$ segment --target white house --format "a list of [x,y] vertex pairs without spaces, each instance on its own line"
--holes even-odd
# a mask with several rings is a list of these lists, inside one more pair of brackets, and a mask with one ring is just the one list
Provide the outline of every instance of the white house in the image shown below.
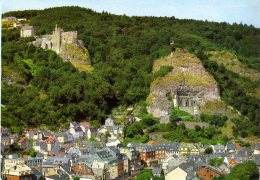
[[58,141],[56,137],[49,137],[49,138],[45,140],[45,141],[47,145],[47,151],[51,151],[54,146],[58,145],[59,142]]
[[113,119],[109,118],[107,120],[106,118],[105,125],[99,128],[98,131],[100,133],[104,134],[108,131],[110,133],[111,139],[116,139],[118,136],[123,134],[123,126],[121,125],[115,125]]
[[71,133],[74,139],[79,139],[84,137],[84,133],[80,126],[77,122],[71,122],[70,125],[69,133]]
[[113,127],[114,126],[114,122],[112,118],[107,118],[105,121],[105,126],[112,126]]
[[92,170],[93,172],[96,176],[104,178],[102,177],[104,177],[105,180],[106,178],[106,171],[108,167],[107,168],[107,163],[98,161],[97,160],[94,160],[93,164],[92,162]]
[[25,26],[21,28],[21,35],[19,36],[24,37],[30,37],[35,35],[35,31],[33,26]]
[[179,167],[178,167],[174,169],[167,174],[165,176],[165,180],[186,180],[187,174],[187,172],[186,172],[182,169]]
[[88,139],[90,139],[92,137],[96,137],[97,133],[96,129],[91,127],[87,129],[87,133],[86,134]]
[[44,138],[43,132],[39,131],[37,132],[33,135],[33,140],[43,140],[43,136]]
[[108,139],[108,142],[106,144],[107,147],[114,146],[116,146],[121,143],[118,139]]

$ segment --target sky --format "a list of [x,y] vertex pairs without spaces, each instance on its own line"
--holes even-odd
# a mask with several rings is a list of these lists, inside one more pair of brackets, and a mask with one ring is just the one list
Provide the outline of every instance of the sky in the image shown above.
[[260,0],[0,0],[2,2],[1,11],[2,13],[15,10],[36,9],[42,9],[50,7],[61,6],[70,6],[72,5],[90,8],[98,12],[106,11],[115,14],[125,14],[131,16],[135,15],[140,16],[175,16],[176,18],[187,19],[207,20],[210,21],[234,23],[241,23],[251,25],[260,28]]

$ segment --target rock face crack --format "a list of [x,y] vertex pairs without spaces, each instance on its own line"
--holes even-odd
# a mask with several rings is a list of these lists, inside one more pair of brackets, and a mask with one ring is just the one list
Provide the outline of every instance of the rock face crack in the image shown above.
[[172,71],[165,75],[166,76],[156,78],[152,83],[150,93],[147,99],[148,107],[148,112],[152,114],[156,117],[160,118],[162,123],[168,122],[171,111],[173,107],[178,107],[182,110],[186,111],[194,115],[198,115],[200,113],[200,109],[207,101],[211,101],[220,100],[217,84],[213,77],[205,70],[200,60],[194,55],[182,49],[176,49],[174,53],[173,51],[169,56],[156,60],[153,67],[153,72],[157,71],[163,66],[171,66],[173,67]]

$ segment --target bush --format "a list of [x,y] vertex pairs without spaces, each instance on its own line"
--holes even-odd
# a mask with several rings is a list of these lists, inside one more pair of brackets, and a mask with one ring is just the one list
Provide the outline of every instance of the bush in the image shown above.
[[172,71],[173,67],[171,66],[161,66],[160,69],[153,74],[153,78],[155,81],[156,78],[165,76],[166,74]]
[[186,119],[192,119],[192,117],[190,113],[183,111],[176,107],[174,108],[173,109],[170,115],[170,121],[173,122],[183,119],[185,120]]
[[259,179],[259,172],[256,166],[256,164],[251,161],[249,161],[244,163],[238,164],[233,168],[232,167],[230,174],[224,178],[227,180],[240,179],[246,180],[250,180]]
[[222,164],[224,163],[224,158],[214,158],[209,161],[209,165],[216,167],[218,167]]
[[227,121],[228,118],[226,116],[218,115],[210,115],[202,113],[200,117],[202,121],[208,122],[209,124],[220,127],[224,126],[226,121]]
[[206,148],[204,153],[207,154],[212,154],[213,152],[213,148],[211,147],[207,147],[209,148]]

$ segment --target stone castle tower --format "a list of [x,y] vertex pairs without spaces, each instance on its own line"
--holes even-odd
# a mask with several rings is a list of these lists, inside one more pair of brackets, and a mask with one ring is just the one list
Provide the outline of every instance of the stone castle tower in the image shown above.
[[62,29],[58,28],[56,24],[55,30],[53,32],[51,45],[53,50],[57,52],[58,53],[62,52],[61,51],[61,43]]

